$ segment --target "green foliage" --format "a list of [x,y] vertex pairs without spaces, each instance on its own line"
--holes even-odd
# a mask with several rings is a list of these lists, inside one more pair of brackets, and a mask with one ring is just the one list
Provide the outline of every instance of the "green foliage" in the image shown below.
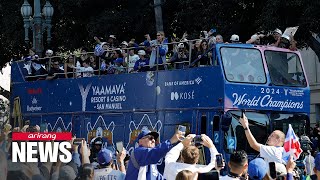
[[[320,0],[293,0],[289,1],[273,0],[260,1],[254,0],[217,0],[213,1],[197,0],[163,0],[162,8],[163,14],[164,30],[168,36],[175,32],[180,38],[186,30],[191,38],[198,38],[200,30],[208,30],[215,27],[224,37],[227,41],[231,35],[235,33],[240,35],[240,40],[245,41],[254,33],[261,30],[272,30],[276,28],[283,30],[289,26],[300,26],[295,38],[302,43],[308,36],[310,31],[316,32],[320,32],[319,24],[320,18]],[[120,41],[134,38],[141,42],[144,34],[150,33],[151,37],[155,38],[155,18],[152,0],[52,0],[50,1],[54,8],[54,15],[52,21],[52,42],[51,47],[44,43],[45,48],[52,48],[55,52],[59,49],[72,50],[76,49],[82,46],[93,47],[94,43],[93,36],[106,37],[111,34],[115,34]],[[23,20],[19,10],[24,0],[0,0],[0,53],[0,68],[15,55],[18,59],[26,52],[26,46],[24,42],[24,37]],[[33,1],[29,0],[29,2],[33,7]],[[42,7],[46,0],[42,0]]]

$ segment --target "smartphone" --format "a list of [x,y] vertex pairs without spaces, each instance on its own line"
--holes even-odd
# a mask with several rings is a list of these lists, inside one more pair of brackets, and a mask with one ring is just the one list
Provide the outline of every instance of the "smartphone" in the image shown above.
[[81,145],[83,138],[76,138],[75,140],[74,138],[73,144],[76,145]]
[[216,157],[216,161],[217,167],[223,167],[224,166],[223,162],[224,162],[222,154],[217,154]]
[[243,118],[244,113],[245,115],[245,110],[243,108],[241,111],[241,118]]
[[121,153],[123,149],[124,145],[123,147],[123,142],[121,141],[117,142],[116,143],[116,148],[119,153]]
[[198,180],[208,180],[206,179],[218,180],[220,175],[219,172],[220,171],[215,170],[211,170],[213,171],[210,171],[206,173],[199,173],[198,176]]
[[186,132],[186,126],[180,125],[178,127],[178,131],[180,131],[184,136]]
[[269,166],[270,176],[272,179],[276,179],[277,175],[276,171],[275,162],[269,162]]

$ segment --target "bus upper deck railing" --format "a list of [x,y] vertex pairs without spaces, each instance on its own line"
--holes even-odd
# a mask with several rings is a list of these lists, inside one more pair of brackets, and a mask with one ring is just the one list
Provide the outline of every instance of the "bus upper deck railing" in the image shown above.
[[[213,49],[209,48],[194,58],[195,47],[193,42],[199,41],[203,41],[203,39],[194,39],[192,40],[187,40],[183,41],[150,45],[152,46],[143,46],[124,48],[118,48],[106,49],[105,52],[110,53],[118,50],[125,51],[126,57],[123,57],[123,65],[116,68],[124,70],[120,73],[113,73],[111,74],[133,73],[128,70],[135,68],[133,66],[129,66],[129,58],[130,56],[129,51],[133,49],[136,50],[143,50],[147,48],[156,48],[156,56],[154,64],[150,64],[142,66],[148,68],[153,71],[157,71],[161,70],[158,66],[165,66],[164,70],[173,69],[181,69],[176,67],[177,66],[182,64],[184,68],[195,67],[201,57],[209,53],[209,51]],[[67,59],[70,55],[74,57],[73,67],[76,67],[77,63],[77,59],[75,57],[79,58],[83,55],[93,56],[95,52],[87,52],[85,53],[74,53],[62,54],[54,56],[33,59],[30,61],[30,69],[31,67],[31,62],[37,60],[35,61],[47,59],[45,71],[49,72],[51,68],[53,59],[57,58],[64,59],[63,63],[59,65],[60,69],[65,71],[65,73],[54,73],[54,75],[63,75],[68,76],[69,74],[73,74],[72,77],[75,78],[82,77],[76,74],[87,72],[88,71],[82,71],[74,69],[72,72],[67,72],[60,65],[66,64]],[[161,57],[159,51],[159,47],[164,46],[164,45],[168,46],[169,45],[173,45],[172,51],[173,53],[170,58],[164,55],[166,61],[162,63],[159,62],[159,57]],[[88,73],[92,72],[93,77],[95,75],[109,74],[107,73],[103,73],[101,66],[104,61],[105,60],[98,56],[94,59],[98,59],[96,66],[98,67]],[[181,57],[182,61],[171,61],[171,59],[174,55],[174,53],[179,53],[178,45],[184,42],[184,46],[181,52],[186,58]],[[48,75],[48,73],[44,73],[40,75],[32,75],[28,74],[23,77],[28,80],[31,79],[45,79]],[[212,57],[207,65],[212,65],[214,60]],[[27,62],[24,60],[17,60],[16,63]],[[187,50],[186,45],[189,45]],[[208,40],[206,43],[208,44]]]

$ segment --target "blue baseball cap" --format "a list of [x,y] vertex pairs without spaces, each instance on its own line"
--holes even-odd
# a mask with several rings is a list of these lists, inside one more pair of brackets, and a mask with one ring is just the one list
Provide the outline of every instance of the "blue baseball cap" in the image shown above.
[[265,176],[267,173],[269,168],[267,163],[261,158],[257,158],[249,162],[248,169],[249,179],[256,180],[262,180]]
[[114,63],[123,63],[123,58],[117,58],[115,61],[114,59]]
[[142,130],[138,136],[137,140],[139,140],[144,137],[148,135],[149,135],[153,136],[155,140],[158,139],[159,135],[157,132],[151,131],[147,129],[143,129],[145,130]]
[[320,153],[317,153],[317,154],[314,161],[316,170],[320,171]]
[[112,151],[109,150],[104,148],[105,149],[100,150],[98,154],[98,163],[101,165],[105,165],[111,162],[112,160]]

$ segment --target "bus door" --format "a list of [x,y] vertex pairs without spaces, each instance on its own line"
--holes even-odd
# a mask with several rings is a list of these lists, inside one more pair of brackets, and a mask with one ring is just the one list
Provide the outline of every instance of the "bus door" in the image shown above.
[[72,134],[76,136],[77,137],[87,137],[87,124],[92,121],[91,120],[92,115],[90,114],[76,114],[72,115]]
[[[220,143],[221,144],[219,139],[221,135],[221,134],[219,130],[220,118],[220,113],[216,111],[212,110],[198,110],[196,114],[196,124],[197,126],[196,131],[193,131],[198,135],[202,134],[206,134],[212,140],[216,147],[219,152]],[[199,163],[202,164],[208,164],[210,161],[210,151],[202,146],[199,148],[200,152],[200,156]]]

